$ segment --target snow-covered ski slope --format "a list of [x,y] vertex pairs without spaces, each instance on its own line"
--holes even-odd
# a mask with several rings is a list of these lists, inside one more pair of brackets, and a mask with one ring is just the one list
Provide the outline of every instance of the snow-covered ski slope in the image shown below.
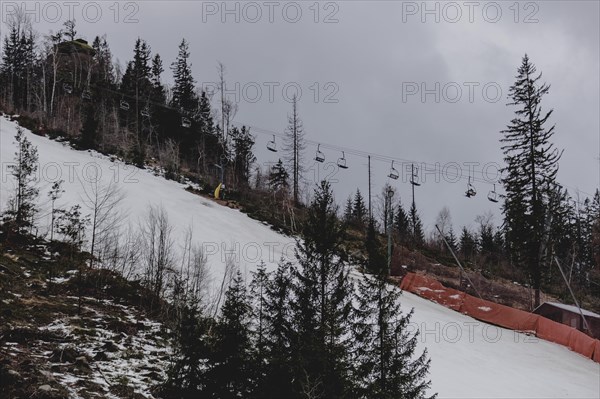
[[[432,392],[438,392],[440,398],[600,398],[600,365],[561,346],[483,323],[408,293],[403,293],[402,307],[406,310],[415,307],[411,328],[421,329],[420,347],[428,349],[432,361],[431,368]],[[124,226],[129,222],[135,225],[144,214],[149,205],[163,205],[168,213],[170,222],[175,226],[174,237],[180,242],[189,226],[193,228],[193,241],[205,245],[214,284],[218,284],[223,274],[224,260],[227,253],[233,254],[242,270],[251,271],[261,259],[273,268],[282,255],[292,257],[294,239],[276,233],[267,226],[241,213],[185,191],[183,185],[154,176],[151,172],[133,168],[95,153],[75,151],[68,146],[27,132],[27,137],[38,148],[40,164],[39,172],[40,206],[47,211],[49,207],[47,193],[53,181],[59,178],[65,180],[65,193],[57,203],[63,207],[82,202],[84,180],[93,180],[95,170],[101,170],[103,183],[115,178],[126,196],[122,204]],[[2,165],[0,208],[4,209],[14,185],[6,168],[14,159],[16,125],[0,117],[0,161]],[[42,217],[39,221],[42,233],[49,222]]]
[[[180,253],[187,231],[192,228],[192,242],[202,245],[214,272],[210,275],[215,282],[220,282],[226,258],[231,257],[245,272],[262,260],[274,267],[282,256],[293,257],[295,242],[293,238],[281,236],[266,225],[251,219],[240,212],[218,204],[210,199],[185,191],[185,185],[156,176],[151,170],[145,170],[117,161],[112,162],[108,157],[93,151],[75,151],[68,144],[50,140],[27,131],[27,138],[38,148],[39,162],[37,177],[40,196],[39,205],[40,210],[37,222],[40,234],[46,233],[50,225],[50,202],[47,194],[54,182],[62,179],[64,192],[56,204],[56,208],[65,208],[81,203],[83,215],[90,212],[85,205],[86,193],[93,194],[96,180],[100,191],[112,184],[117,185],[124,198],[119,204],[121,219],[121,226],[124,230],[130,225],[138,228],[148,212],[150,206],[162,206],[168,213],[169,224],[174,226],[172,236],[175,242],[175,251]],[[0,210],[6,209],[9,197],[14,191],[15,184],[10,174],[9,165],[14,163],[16,124],[0,116],[2,174],[0,204]]]

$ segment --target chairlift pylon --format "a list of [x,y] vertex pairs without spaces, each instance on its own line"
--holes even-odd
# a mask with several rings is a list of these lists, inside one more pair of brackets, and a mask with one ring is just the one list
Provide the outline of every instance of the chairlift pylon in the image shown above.
[[412,169],[412,170],[410,182],[413,186],[419,186],[422,184],[419,182],[418,171],[418,167],[415,167],[413,164]]
[[469,178],[466,193],[465,191],[465,195],[468,199],[469,198],[476,196],[476,191],[474,187],[471,183],[471,176],[469,176]]
[[495,184],[494,185],[493,190],[491,190],[488,194],[488,200],[494,203],[497,203],[498,201],[498,196],[496,191]]
[[315,157],[315,161],[322,163],[323,163],[325,159],[325,155],[320,150],[320,144],[318,144],[318,146]]
[[275,135],[273,135],[273,139],[267,143],[267,149],[272,152],[277,152],[277,147],[275,139]]
[[392,159],[392,162],[389,174],[388,175],[389,178],[396,180],[399,178],[399,173],[394,167],[394,162]]
[[343,169],[348,169],[348,168],[346,160],[344,151],[342,151],[342,157],[338,159],[337,163],[338,167],[339,167]]

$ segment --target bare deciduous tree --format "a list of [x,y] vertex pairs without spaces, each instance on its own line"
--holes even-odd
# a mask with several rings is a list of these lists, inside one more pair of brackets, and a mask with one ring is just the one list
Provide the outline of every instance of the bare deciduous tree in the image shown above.
[[159,157],[160,163],[165,169],[165,177],[172,179],[176,179],[178,173],[180,168],[180,161],[179,146],[176,142],[169,138],[159,149]]
[[181,259],[181,264],[179,272],[175,277],[175,285],[179,291],[179,296],[177,299],[181,305],[186,305],[203,309],[207,304],[207,297],[209,286],[208,258],[201,246],[193,243],[193,229],[190,225],[184,238]]
[[86,181],[79,180],[83,189],[82,202],[90,211],[91,228],[90,245],[90,267],[93,267],[95,255],[99,252],[97,248],[107,244],[111,234],[118,230],[120,226],[120,214],[119,205],[124,198],[124,194],[118,185],[113,181],[106,183],[102,183],[97,175]]
[[57,210],[56,207],[56,202],[65,191],[62,188],[63,179],[53,183],[52,187],[48,194],[51,202],[51,210],[50,214],[51,216],[50,237],[51,242],[54,238],[55,222]]
[[166,210],[161,206],[150,206],[146,216],[140,227],[143,239],[143,259],[144,267],[143,280],[148,289],[152,292],[154,296],[153,300],[162,297],[165,289],[168,273],[172,269],[175,262],[174,248],[174,241],[172,237],[173,227],[169,222]]
[[98,257],[103,260],[103,265],[109,269],[118,273],[126,279],[131,279],[138,268],[141,258],[142,253],[141,238],[140,234],[136,227],[129,225],[126,231],[118,230],[110,234],[107,238],[105,245],[99,250]]
[[[452,220],[449,208],[446,206],[444,206],[437,215],[436,220],[436,224],[439,228],[443,235],[443,237],[446,237],[450,231],[452,227]],[[438,249],[443,250],[445,247],[442,236],[436,229],[432,231],[431,238],[432,244],[436,246]]]
[[217,67],[219,78],[220,104],[221,130],[222,140],[225,145],[228,141],[228,138],[231,122],[237,113],[238,105],[225,97],[225,94],[227,90],[225,77],[226,69],[223,63],[219,62]]
[[293,198],[296,205],[299,205],[299,187],[304,169],[303,164],[303,153],[306,148],[303,125],[298,112],[297,102],[298,102],[296,95],[294,95],[292,99],[292,114],[288,116],[288,124],[285,135],[285,141],[286,161],[288,164],[292,177],[292,183]]
[[221,305],[221,301],[226,291],[231,284],[236,273],[238,269],[238,267],[235,261],[235,255],[231,254],[227,254],[225,258],[225,268],[220,286],[214,294],[214,298],[211,307],[211,312],[213,317],[216,318]]
[[301,397],[307,399],[319,399],[323,398],[322,391],[322,381],[319,379],[314,380],[306,370],[302,370],[304,371],[304,377],[300,384],[301,384]]

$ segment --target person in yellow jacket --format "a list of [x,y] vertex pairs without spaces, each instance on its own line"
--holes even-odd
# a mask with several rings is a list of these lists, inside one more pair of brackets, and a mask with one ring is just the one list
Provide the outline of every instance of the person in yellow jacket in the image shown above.
[[215,190],[214,193],[214,198],[217,199],[224,199],[224,194],[225,196],[224,189],[225,191],[225,186],[223,183],[219,183],[219,184]]

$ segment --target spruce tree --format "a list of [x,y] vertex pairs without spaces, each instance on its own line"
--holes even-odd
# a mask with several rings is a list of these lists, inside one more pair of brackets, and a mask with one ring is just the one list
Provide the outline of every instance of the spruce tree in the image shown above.
[[14,89],[15,81],[19,72],[20,58],[22,55],[20,49],[20,32],[18,31],[16,26],[12,26],[9,33],[5,33],[1,67],[0,73],[1,72],[5,89],[8,89],[7,97],[12,100],[11,96]]
[[151,62],[150,48],[144,40],[138,38],[135,43],[134,50],[133,59],[128,63],[127,68],[123,76],[121,86],[121,91],[128,96],[139,102],[138,107],[144,106],[151,93],[152,86],[150,78],[152,78],[150,61]]
[[101,37],[97,36],[96,37],[93,42],[92,46],[95,52],[93,57],[92,72],[91,80],[97,85],[104,87],[112,86],[115,82],[114,68],[112,60],[112,55],[105,35]]
[[36,46],[34,34],[32,28],[22,39],[24,54],[24,69],[25,75],[23,97],[25,102],[24,107],[26,110],[31,112],[34,106],[34,92],[36,83],[40,78],[37,73],[38,69],[36,65],[37,57],[35,49]]
[[35,204],[39,191],[36,185],[36,174],[38,167],[38,157],[37,148],[32,145],[25,135],[24,131],[21,127],[17,127],[17,133],[15,136],[17,147],[15,154],[15,163],[8,166],[16,183],[14,196],[9,201],[9,208],[8,215],[16,224],[17,228],[31,226],[33,221],[33,217],[37,209]]
[[250,172],[252,165],[256,160],[256,158],[253,152],[253,147],[255,143],[255,138],[250,134],[250,130],[243,125],[241,129],[234,127],[231,132],[231,136],[233,144],[234,160],[234,172],[237,183],[246,189],[249,185]]
[[516,106],[515,116],[502,134],[501,140],[506,165],[503,169],[504,176],[502,180],[506,194],[504,198],[503,211],[505,218],[506,236],[514,260],[527,266],[535,293],[535,307],[540,305],[540,291],[542,280],[542,240],[546,236],[545,223],[547,208],[544,204],[545,199],[554,188],[560,154],[551,141],[554,131],[554,126],[547,126],[553,110],[543,113],[541,105],[542,99],[548,92],[550,87],[540,81],[542,75],[536,73],[536,68],[525,54],[514,83],[509,90],[510,105]]
[[181,315],[176,330],[174,359],[167,373],[168,378],[165,385],[167,397],[174,397],[193,398],[198,397],[203,393],[207,393],[209,383],[207,371],[212,360],[212,350],[211,341],[207,334],[213,321],[201,317],[197,304],[190,303],[182,309]]
[[255,349],[256,347],[256,356],[255,363],[257,367],[255,371],[257,380],[265,379],[266,371],[268,332],[268,311],[267,307],[268,299],[269,274],[266,270],[265,262],[261,262],[256,271],[251,272],[252,277],[250,285],[249,301],[251,306],[252,316],[251,330]]
[[164,87],[161,80],[161,76],[164,71],[162,60],[159,54],[156,54],[152,60],[151,73],[151,79],[150,77],[152,87],[151,91],[152,93],[151,97],[153,102],[161,105],[166,103],[166,95]]
[[139,38],[136,41],[134,49],[134,66],[134,74],[137,78],[143,80],[142,84],[147,87],[151,76],[152,68],[150,64],[151,60],[150,48],[146,42]]
[[[567,190],[558,186],[548,194],[544,202],[544,207],[546,210],[546,217],[544,223],[545,234],[542,238],[541,252],[540,256],[545,265],[551,265],[553,261],[552,257],[556,256],[560,259],[569,259],[572,265],[572,273],[575,278],[582,277],[580,273],[583,265],[579,262],[578,232],[579,228],[578,223],[578,217],[575,202],[569,194]],[[552,269],[542,277],[545,283],[552,283],[553,277]],[[559,275],[554,272],[554,279],[560,279]]]
[[445,236],[445,238],[452,250],[456,252],[458,248],[457,239],[457,238],[452,227],[451,226],[448,232]]
[[397,203],[397,211],[395,217],[395,228],[398,235],[400,243],[405,245],[409,243],[412,233],[410,229],[410,223],[409,218],[401,203]]
[[328,182],[323,182],[315,192],[314,199],[309,207],[302,235],[303,241],[298,242],[297,247],[298,266],[294,268],[294,315],[297,338],[295,342],[296,353],[295,358],[295,375],[299,380],[296,388],[299,392],[314,391],[323,397],[345,397],[350,393],[349,366],[348,318],[351,310],[351,286],[344,266],[339,257],[344,234],[343,225],[339,222],[331,188]]
[[478,248],[478,252],[486,255],[490,254],[494,254],[496,251],[494,239],[494,227],[492,221],[492,213],[485,213],[485,214],[477,216],[475,220],[479,226],[479,235],[477,241]]
[[297,349],[291,347],[296,342],[293,316],[291,304],[292,296],[292,288],[291,263],[281,260],[278,267],[269,280],[266,289],[266,301],[264,305],[265,319],[265,339],[266,369],[263,377],[259,383],[256,396],[262,398],[269,398],[273,399],[294,397],[293,382],[295,378],[292,352]]
[[411,333],[407,330],[413,311],[405,314],[400,309],[400,290],[388,284],[384,273],[373,276],[365,276],[359,282],[356,291],[353,330],[355,341],[354,360],[355,368],[354,375],[355,389],[352,397],[370,399],[388,399],[399,398],[416,399],[425,398],[431,383],[427,379],[430,363],[426,350],[416,357],[416,348],[418,333]]
[[353,215],[353,200],[351,194],[347,199],[345,205],[343,219],[346,224],[350,224],[352,220]]
[[269,175],[268,184],[271,189],[276,192],[283,190],[287,190],[289,187],[289,175],[281,159],[279,159],[277,163],[272,167]]
[[183,39],[179,46],[179,52],[177,56],[176,61],[172,63],[171,68],[173,72],[174,81],[174,85],[172,89],[172,95],[171,106],[186,112],[195,112],[198,105],[198,99],[195,90],[195,81],[192,74],[191,65],[189,62],[190,53],[187,41]]
[[[89,216],[84,217],[81,212],[81,206],[77,204],[68,209],[62,209],[56,210],[57,215],[56,222],[56,227],[59,234],[61,234],[74,249],[81,250],[85,237],[85,231],[90,222]],[[71,251],[71,256],[73,255],[73,251]]]
[[387,273],[387,261],[385,255],[378,237],[378,234],[375,228],[375,221],[371,218],[368,224],[366,237],[365,238],[365,248],[367,255],[366,268],[369,272],[374,274]]
[[596,270],[600,264],[600,190],[597,189],[595,193],[586,218],[589,231],[589,236],[591,237],[589,254],[591,263]]
[[245,284],[240,271],[238,271],[231,285],[226,292],[225,301],[221,310],[221,315],[217,325],[213,361],[209,375],[209,384],[206,392],[212,397],[222,399],[244,397],[249,397],[253,391],[253,387],[255,383],[254,350],[251,339],[250,323],[251,319],[251,309],[248,299]]
[[136,80],[134,66],[134,61],[128,61],[120,83],[120,91],[125,94],[129,96],[135,96],[135,90]]
[[84,111],[84,120],[81,131],[80,144],[81,149],[91,149],[95,148],[98,142],[98,126],[99,124],[96,118],[95,113],[94,107],[91,105],[86,105]]
[[425,240],[423,228],[421,220],[416,207],[415,203],[413,202],[410,209],[409,216],[409,230],[411,239],[411,243],[413,247],[418,248],[422,248],[424,244]]
[[363,198],[361,193],[358,188],[354,197],[353,208],[352,212],[353,220],[356,226],[360,227],[364,226],[367,215],[367,209]]
[[24,27],[17,23],[12,26],[9,33],[5,35],[4,42],[2,62],[0,70],[0,74],[4,95],[7,100],[7,105],[12,106],[14,110],[29,109],[31,105],[31,91],[34,80],[35,64],[35,47],[34,34],[30,27],[28,31]]
[[199,110],[198,112],[203,135],[214,135],[215,133],[210,101],[205,91],[203,91],[200,98],[199,105]]
[[472,259],[476,252],[476,241],[471,232],[465,227],[463,227],[460,238],[459,243],[459,250],[461,255],[464,260],[468,261],[472,260]]
[[[208,159],[211,153],[213,153],[210,143],[216,141],[215,130],[210,101],[205,91],[203,91],[200,97],[197,115],[200,129],[199,135],[196,139],[196,146],[199,158],[202,160],[201,173],[206,174],[208,166]],[[199,163],[197,167],[201,167]]]
[[586,198],[581,210],[578,223],[581,227],[578,236],[578,245],[581,256],[584,272],[588,272],[594,269],[600,262],[600,190],[597,189],[592,199]]

